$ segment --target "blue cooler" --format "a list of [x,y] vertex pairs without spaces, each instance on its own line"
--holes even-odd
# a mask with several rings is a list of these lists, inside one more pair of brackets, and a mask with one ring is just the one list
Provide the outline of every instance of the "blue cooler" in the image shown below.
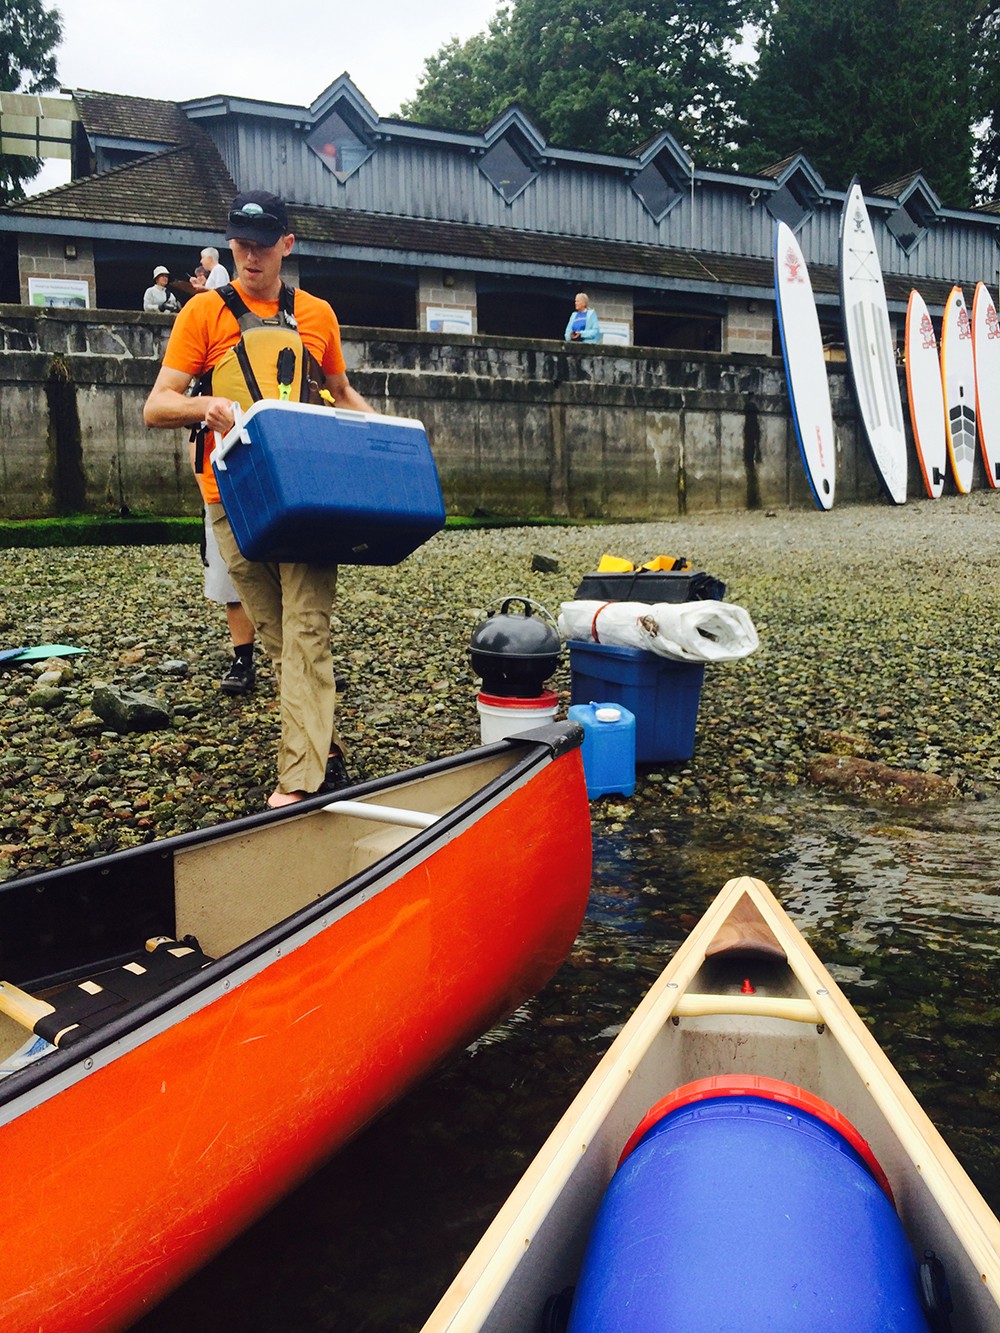
[[647,763],[690,759],[694,752],[697,719],[705,668],[704,664],[675,661],[641,649],[570,640],[571,701],[573,705],[595,699],[608,700],[629,710],[636,719],[636,762]]
[[867,1143],[838,1111],[809,1093],[778,1080],[723,1075],[679,1088],[649,1113],[628,1144],[594,1223],[572,1305],[569,1333],[813,1333],[930,1333],[921,1300],[919,1268],[892,1201],[888,1184]]
[[569,720],[579,723],[584,729],[582,754],[588,798],[592,800],[611,793],[629,797],[635,792],[635,770],[636,726],[633,714],[618,704],[591,703],[572,705],[568,711]]
[[237,417],[237,424],[213,454],[213,466],[223,503],[241,553],[249,560],[380,565],[397,564],[445,525],[445,509],[435,463],[421,422],[299,403],[262,400]]

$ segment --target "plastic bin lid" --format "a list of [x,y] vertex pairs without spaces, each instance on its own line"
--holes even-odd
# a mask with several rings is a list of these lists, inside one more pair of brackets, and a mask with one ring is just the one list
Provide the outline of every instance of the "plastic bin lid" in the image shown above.
[[676,1089],[658,1102],[648,1111],[627,1142],[619,1160],[619,1167],[649,1131],[658,1123],[673,1112],[698,1101],[734,1096],[745,1096],[783,1103],[811,1115],[839,1133],[858,1154],[891,1203],[895,1204],[890,1184],[870,1146],[848,1119],[834,1107],[816,1095],[783,1080],[757,1075],[721,1075],[699,1079]]

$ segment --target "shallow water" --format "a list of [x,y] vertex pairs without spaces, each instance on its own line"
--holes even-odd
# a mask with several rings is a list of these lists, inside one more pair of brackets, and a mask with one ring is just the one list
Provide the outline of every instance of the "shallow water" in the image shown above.
[[874,810],[803,789],[737,815],[681,817],[646,804],[605,801],[593,805],[595,868],[590,910],[573,956],[542,994],[403,1101],[137,1327],[147,1333],[175,1330],[335,1330],[339,1333],[402,1333],[419,1328],[461,1262],[644,991],[726,879],[746,872],[766,880],[804,930],[995,1210],[1000,1209],[1000,1150],[992,1140],[1000,1103],[1000,799],[965,801],[929,812]]

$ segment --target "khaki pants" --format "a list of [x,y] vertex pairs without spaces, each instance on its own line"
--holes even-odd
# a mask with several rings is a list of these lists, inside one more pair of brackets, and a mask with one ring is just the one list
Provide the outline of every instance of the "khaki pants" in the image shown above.
[[234,584],[264,648],[275,666],[280,692],[280,734],[277,790],[284,793],[317,791],[321,785],[331,744],[341,745],[334,721],[336,694],[330,639],[330,620],[337,579],[337,567],[295,563],[273,564],[249,561],[241,555],[221,503],[207,506],[210,523]]

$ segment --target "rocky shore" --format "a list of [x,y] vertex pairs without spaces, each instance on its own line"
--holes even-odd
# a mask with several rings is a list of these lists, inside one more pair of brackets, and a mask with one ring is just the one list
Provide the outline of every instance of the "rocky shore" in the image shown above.
[[[727,598],[750,611],[762,643],[751,659],[707,669],[693,761],[642,769],[634,800],[692,813],[766,804],[795,786],[832,781],[868,800],[975,799],[1000,787],[996,720],[1000,614],[1000,497],[981,490],[969,496],[820,511],[700,515],[655,524],[506,529],[440,534],[399,567],[342,569],[334,632],[336,669],[346,682],[339,713],[353,771],[374,778],[478,743],[477,681],[468,664],[468,639],[488,608],[504,595],[531,596],[554,614],[606,551],[640,562],[658,554],[680,555],[727,583]],[[0,879],[31,872],[256,811],[273,784],[276,724],[273,676],[262,662],[254,695],[233,701],[217,689],[229,659],[224,614],[203,599],[200,563],[193,547],[169,546],[1,551],[0,648],[57,642],[87,649],[46,673],[41,662],[0,668]],[[162,711],[151,730],[120,731],[99,701],[122,690],[151,697]],[[568,656],[550,684],[569,703]],[[538,554],[547,556],[554,573],[531,569]]]

